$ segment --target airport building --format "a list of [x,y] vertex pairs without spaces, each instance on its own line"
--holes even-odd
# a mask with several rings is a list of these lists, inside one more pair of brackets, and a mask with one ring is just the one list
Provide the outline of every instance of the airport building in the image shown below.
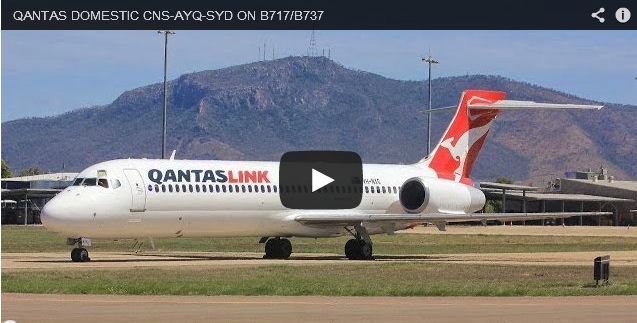
[[582,172],[569,172],[566,176],[574,178],[561,178],[554,180],[548,188],[485,182],[481,183],[481,188],[490,202],[500,207],[502,212],[612,212],[611,216],[569,218],[556,221],[527,221],[527,223],[581,225],[637,225],[637,181],[616,181],[613,176],[609,176],[606,167],[601,167],[599,172],[589,170]]
[[8,178],[2,179],[1,184],[2,208],[2,224],[36,224],[40,223],[39,217],[41,208],[54,196],[63,189],[71,184],[78,173],[53,173],[37,175]]

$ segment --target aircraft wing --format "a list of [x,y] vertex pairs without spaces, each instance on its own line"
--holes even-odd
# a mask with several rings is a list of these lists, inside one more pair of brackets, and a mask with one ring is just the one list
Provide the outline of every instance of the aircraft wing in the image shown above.
[[437,223],[496,220],[505,221],[516,221],[546,219],[563,218],[578,216],[593,216],[608,215],[613,214],[610,212],[556,212],[552,213],[481,213],[459,214],[436,213],[430,214],[373,214],[351,213],[338,214],[330,213],[314,213],[302,214],[294,216],[294,220],[305,225],[319,225],[334,226],[338,225],[347,226],[358,224],[362,222],[374,223],[391,222],[403,222],[426,223],[426,222]]

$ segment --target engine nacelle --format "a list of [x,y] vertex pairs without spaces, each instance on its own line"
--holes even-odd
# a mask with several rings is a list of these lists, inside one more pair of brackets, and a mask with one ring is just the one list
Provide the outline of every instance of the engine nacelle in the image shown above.
[[404,210],[409,213],[450,213],[454,214],[463,213],[471,213],[480,210],[484,205],[486,200],[483,192],[478,189],[464,184],[443,179],[419,177],[413,177],[404,182],[400,189],[399,200]]

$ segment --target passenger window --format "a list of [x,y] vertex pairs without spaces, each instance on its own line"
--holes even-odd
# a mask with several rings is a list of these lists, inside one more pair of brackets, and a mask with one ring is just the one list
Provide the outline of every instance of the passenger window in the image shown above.
[[[196,184],[195,187],[196,192],[200,192],[200,185],[198,184]],[[205,189],[205,184],[204,186],[204,191]]]
[[175,190],[176,192],[180,192],[180,186],[179,185],[175,185]]
[[377,193],[379,193],[379,195],[381,191],[380,186],[375,187],[377,188]]
[[107,188],[109,187],[108,182],[108,180],[104,178],[100,178],[99,180],[98,178],[98,182],[97,184],[102,187]]
[[187,188],[186,184],[182,184],[183,193],[184,192],[188,191],[187,190]]
[[395,186],[394,185],[393,190],[394,194],[397,194],[397,190]]
[[192,194],[193,190],[193,185],[191,184],[189,184],[189,192],[191,192]]
[[[204,194],[205,193],[207,192],[207,188],[205,184],[203,184],[202,186],[201,184],[201,188]],[[199,192],[199,185],[197,185],[197,192]]]
[[159,192],[159,185],[155,184],[155,192]]
[[239,193],[239,185],[235,185],[235,192],[238,193]]
[[173,191],[173,189],[172,184],[168,184],[168,188],[170,193],[174,192]]
[[221,186],[223,193],[226,193],[226,186],[224,185]]
[[228,191],[231,193],[233,193],[233,186],[231,185],[228,186]]
[[166,191],[166,187],[163,183],[161,186],[161,189],[164,194]]
[[365,193],[368,194],[369,194],[369,187],[367,186],[365,186]]
[[261,185],[261,192],[264,193],[265,193],[266,189],[265,191],[265,186],[263,185]]
[[275,185],[274,184],[273,189],[274,193],[277,193],[278,189],[279,188]]
[[375,193],[375,190],[373,186],[371,186],[371,190],[370,190],[372,194]]
[[251,193],[252,193],[252,186],[250,185],[248,185],[248,192]]
[[386,190],[384,186],[382,188],[382,193],[385,194],[386,192]]
[[[218,194],[221,190],[220,191],[220,186],[218,183],[216,186],[216,191]],[[225,186],[222,187],[224,187],[223,191],[225,194]],[[212,184],[211,185],[212,187]],[[212,189],[211,190],[212,192]]]

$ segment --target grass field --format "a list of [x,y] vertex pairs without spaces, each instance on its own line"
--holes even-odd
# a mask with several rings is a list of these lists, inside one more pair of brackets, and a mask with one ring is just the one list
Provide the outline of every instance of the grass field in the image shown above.
[[[393,236],[383,235],[373,236],[375,253],[399,255],[412,254],[494,253],[531,252],[566,252],[589,251],[622,251],[637,250],[637,237],[601,237],[579,236],[521,236],[472,234],[468,235],[422,234],[398,234]],[[49,232],[42,226],[6,226],[2,227],[1,247],[3,253],[14,253],[70,251],[71,247],[65,245],[65,237]],[[249,237],[245,238],[180,238],[154,239],[156,248],[161,251],[233,252],[263,252],[263,245],[258,243],[258,238]],[[312,253],[329,253],[342,254],[344,245],[348,237],[318,239],[292,238],[293,252]],[[134,240],[115,241],[109,240],[95,240],[90,251],[133,251]],[[148,239],[143,239],[144,244],[142,250],[150,250]]]
[[2,292],[93,294],[133,294],[148,295],[152,294],[191,295],[294,295],[385,296],[549,296],[572,295],[620,295],[637,294],[637,277],[634,266],[612,268],[611,285],[593,288],[592,267],[576,266],[509,266],[427,263],[370,263],[343,265],[273,265],[238,268],[217,267],[211,268],[140,269],[110,270],[98,269],[89,271],[63,270],[40,270],[29,272],[2,272]]
[[[133,261],[129,267],[114,269],[103,268],[84,270],[74,268],[56,269],[2,270],[2,292],[94,294],[129,294],[218,295],[300,295],[439,296],[547,296],[570,295],[637,295],[637,273],[634,266],[612,266],[610,285],[597,288],[593,287],[592,264],[584,266],[502,265],[443,262],[349,262],[343,259],[342,263],[310,264],[286,264],[284,260],[279,264],[220,266],[179,266],[168,268],[148,268],[136,267]],[[543,252],[610,251],[637,250],[637,237],[521,236],[493,235],[400,234],[392,236],[381,235],[373,237],[375,253],[396,255],[415,254],[502,253],[508,252],[523,253]],[[46,231],[43,227],[2,226],[2,253],[50,252],[69,251],[71,247],[65,245],[65,238]],[[230,252],[263,252],[263,245],[258,244],[256,238],[180,238],[176,239],[155,239],[157,250],[165,251]],[[346,237],[325,239],[292,239],[295,252],[341,254]],[[96,240],[90,251],[132,251],[133,240],[121,241]],[[149,250],[148,242],[143,250]]]

